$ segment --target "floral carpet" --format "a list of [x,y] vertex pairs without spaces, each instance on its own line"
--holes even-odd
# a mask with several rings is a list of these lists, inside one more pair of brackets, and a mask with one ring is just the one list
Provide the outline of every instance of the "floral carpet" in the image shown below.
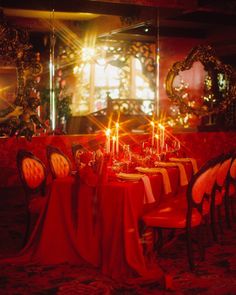
[[[186,248],[183,235],[180,235],[178,239],[168,247],[164,249],[158,258],[158,262],[166,274],[165,283],[132,281],[117,281],[105,276],[95,269],[84,266],[80,266],[65,264],[41,266],[36,264],[27,266],[6,264],[1,266],[0,271],[0,295],[44,295],[49,294],[68,295],[79,294],[83,295],[90,294],[105,295],[132,294],[139,295],[148,294],[152,295],[157,294],[182,294],[186,295],[205,294],[218,294],[231,295],[236,294],[236,222],[230,230],[224,228],[224,234],[221,235],[218,243],[213,243],[210,237],[206,251],[205,261],[199,262],[198,255],[196,255],[197,268],[194,272],[189,272],[186,255]],[[16,253],[20,249],[22,242],[22,234],[24,231],[25,216],[22,204],[23,198],[22,190],[16,190],[1,190],[0,199],[0,235],[1,239],[0,248],[0,254],[8,256],[9,254]]]

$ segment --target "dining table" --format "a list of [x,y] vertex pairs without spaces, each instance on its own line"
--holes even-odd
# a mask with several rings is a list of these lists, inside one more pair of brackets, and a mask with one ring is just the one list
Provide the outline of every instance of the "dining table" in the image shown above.
[[[47,202],[38,219],[27,243],[21,251],[13,256],[5,258],[1,258],[0,262],[19,263],[57,264],[66,262],[79,265],[88,265],[97,268],[107,275],[113,278],[154,278],[159,281],[165,275],[157,263],[150,267],[145,256],[143,245],[143,238],[140,231],[140,223],[143,214],[153,206],[157,206],[161,198],[176,195],[181,188],[180,181],[180,172],[177,166],[166,167],[171,186],[171,192],[165,194],[163,176],[160,172],[148,175],[154,199],[151,203],[145,202],[145,187],[142,180],[129,180],[121,179],[116,175],[108,176],[104,183],[98,183],[98,177],[89,166],[82,173],[56,179],[49,183],[46,196]],[[188,181],[193,173],[193,168],[190,162],[185,162],[184,165]]]

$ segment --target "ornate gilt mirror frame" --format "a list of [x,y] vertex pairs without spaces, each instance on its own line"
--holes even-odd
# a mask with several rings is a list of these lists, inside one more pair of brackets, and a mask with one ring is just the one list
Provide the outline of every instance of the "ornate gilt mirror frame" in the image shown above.
[[1,66],[14,66],[16,70],[17,87],[15,96],[15,100],[13,104],[8,104],[8,108],[1,114],[3,116],[11,112],[17,106],[21,106],[24,112],[17,118],[10,119],[0,125],[0,135],[3,136],[14,136],[12,135],[24,136],[28,139],[30,139],[34,133],[35,125],[38,126],[41,124],[40,120],[37,115],[36,109],[40,104],[40,99],[36,96],[38,85],[37,78],[42,71],[42,67],[36,54],[32,50],[32,46],[29,42],[29,37],[28,32],[13,27],[5,21],[3,15],[1,15],[0,26],[0,56]]
[[[187,113],[195,115],[199,117],[206,116],[224,111],[236,98],[236,88],[235,84],[236,80],[236,74],[234,70],[230,65],[226,65],[217,58],[214,51],[210,45],[200,45],[193,48],[186,58],[182,61],[179,61],[173,64],[166,77],[166,92],[173,104],[178,106],[180,113],[185,114]],[[204,70],[206,74],[203,87],[204,95],[197,102],[190,98],[188,91],[188,86],[183,83],[178,87],[174,86],[174,79],[183,72],[191,69],[195,62],[200,62],[203,66]]]

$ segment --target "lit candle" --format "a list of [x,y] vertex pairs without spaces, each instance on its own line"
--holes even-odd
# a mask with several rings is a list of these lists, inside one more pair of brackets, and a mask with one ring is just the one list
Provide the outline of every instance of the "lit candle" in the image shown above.
[[116,152],[118,156],[119,153],[119,124],[117,121],[115,125],[116,129]]
[[160,150],[159,141],[159,134],[155,134],[156,142],[157,150],[157,154],[160,154]]
[[163,125],[159,123],[159,125],[158,125],[160,129],[160,140],[161,152],[165,151],[164,150],[165,140],[165,127]]
[[110,153],[110,135],[111,131],[109,128],[105,130],[107,131],[105,132],[106,136],[106,152],[109,153]]
[[115,148],[116,136],[113,136],[112,139],[112,152],[114,156],[115,153]]
[[151,142],[151,146],[154,147],[154,143],[155,133],[155,124],[152,120],[151,123],[150,123],[152,127],[152,135]]
[[181,146],[181,144],[179,140],[178,141],[178,150],[180,150]]

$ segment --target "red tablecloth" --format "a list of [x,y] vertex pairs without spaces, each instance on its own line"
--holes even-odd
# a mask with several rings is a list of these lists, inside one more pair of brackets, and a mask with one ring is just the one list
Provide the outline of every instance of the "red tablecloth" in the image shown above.
[[[95,194],[94,182],[79,181],[77,177],[67,177],[54,180],[49,188],[48,201],[45,209],[40,216],[32,234],[25,248],[16,256],[0,261],[14,263],[21,262],[26,263],[36,262],[44,264],[51,264],[65,262],[69,262],[75,264],[81,264],[88,263],[96,267],[100,267],[105,274],[114,277],[150,277],[158,279],[163,276],[163,273],[156,263],[155,268],[149,268],[146,263],[139,233],[139,221],[145,209],[144,202],[144,186],[142,181],[134,182],[121,182],[114,180],[102,185],[98,195]],[[154,196],[157,201],[162,197],[163,191],[162,174],[149,177],[150,179]],[[168,171],[171,183],[173,193],[176,193],[179,187],[179,173],[178,168],[170,167]],[[186,165],[187,176],[191,174],[191,165]]]
[[43,264],[55,264],[64,262],[77,263],[84,263],[84,261],[79,254],[76,242],[75,219],[75,209],[74,202],[76,201],[77,193],[77,185],[75,177],[66,177],[64,178],[56,179],[49,185],[48,192],[48,200],[44,210],[42,211],[26,246],[21,250],[19,254],[13,257],[1,260],[1,262],[9,262],[16,263],[20,262],[24,263],[35,262]]

